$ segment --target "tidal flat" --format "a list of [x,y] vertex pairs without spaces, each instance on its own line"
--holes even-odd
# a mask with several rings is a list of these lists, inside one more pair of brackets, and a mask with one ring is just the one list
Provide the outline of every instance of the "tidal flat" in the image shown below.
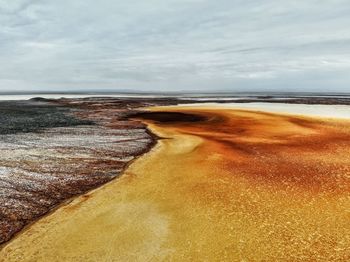
[[5,261],[175,261],[236,261],[240,260],[255,261],[346,261],[350,259],[349,195],[350,189],[350,121],[342,119],[327,119],[279,114],[243,109],[233,109],[222,107],[168,107],[151,107],[148,112],[134,112],[128,116],[142,122],[159,138],[157,145],[149,152],[132,163],[119,178],[89,193],[83,195],[35,223],[7,244],[0,253],[0,257]]

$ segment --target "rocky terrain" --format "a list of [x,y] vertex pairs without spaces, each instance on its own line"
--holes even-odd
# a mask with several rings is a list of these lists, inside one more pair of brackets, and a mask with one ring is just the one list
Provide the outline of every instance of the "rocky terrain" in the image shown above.
[[83,99],[46,101],[41,99],[34,99],[30,101],[0,102],[0,109],[0,243],[4,243],[25,226],[46,213],[62,202],[74,196],[95,188],[118,176],[130,161],[151,148],[156,138],[149,133],[145,126],[139,122],[127,119],[127,115],[141,107],[148,106],[175,103],[171,101],[153,100],[155,101],[105,99]]

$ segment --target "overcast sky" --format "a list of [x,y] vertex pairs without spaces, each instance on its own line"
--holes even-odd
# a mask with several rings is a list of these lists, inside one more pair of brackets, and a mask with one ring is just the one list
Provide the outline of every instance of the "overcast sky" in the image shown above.
[[174,91],[188,90],[219,91],[321,91],[350,92],[350,5],[348,0],[127,0],[0,0],[0,91],[15,90],[52,90],[119,89]]

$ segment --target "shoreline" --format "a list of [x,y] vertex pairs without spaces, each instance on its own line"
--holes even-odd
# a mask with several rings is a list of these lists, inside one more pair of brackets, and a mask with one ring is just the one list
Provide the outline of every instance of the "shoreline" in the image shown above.
[[[0,102],[0,111],[9,112],[3,115],[4,120],[0,133],[0,184],[3,190],[0,199],[0,213],[2,217],[0,224],[1,233],[0,238],[1,245],[6,243],[27,225],[39,220],[42,216],[52,212],[62,203],[69,201],[76,196],[86,193],[119,176],[132,159],[147,152],[155,145],[157,138],[142,123],[132,120],[122,119],[123,114],[136,110],[118,104],[113,108],[103,110],[93,99],[88,101],[81,101],[69,100],[48,102],[42,101]],[[89,108],[80,108],[82,102]],[[136,102],[135,107],[143,104]],[[124,103],[130,102],[126,99]]]
[[182,104],[178,105],[179,107],[200,108],[206,107],[211,108],[223,108],[241,110],[248,110],[258,112],[265,112],[283,115],[300,116],[304,117],[308,117],[324,119],[341,119],[346,120],[350,119],[350,105],[340,105],[334,104],[330,105],[320,104],[315,105],[305,104],[298,104],[278,103],[262,102],[240,103],[236,103],[220,103]]
[[[21,230],[17,232],[8,240],[0,244],[0,252],[9,244],[17,238],[22,234],[31,229],[36,223],[45,218],[51,215],[58,210],[67,206],[73,202],[80,198],[84,198],[89,195],[93,194],[96,191],[121,177],[130,166],[136,161],[151,151],[156,145],[158,140],[161,139],[157,135],[153,134],[151,130],[146,126],[147,133],[152,137],[152,144],[141,154],[137,156],[126,164],[126,165],[123,169],[118,176],[116,176],[110,180],[98,186],[80,194],[75,195],[70,198],[65,200],[54,206],[45,213],[31,221],[31,222],[25,225]],[[0,258],[1,260],[1,255]]]

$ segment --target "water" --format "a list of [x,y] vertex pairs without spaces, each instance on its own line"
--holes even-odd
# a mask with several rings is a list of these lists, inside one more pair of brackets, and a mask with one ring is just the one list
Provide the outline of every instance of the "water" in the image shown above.
[[180,107],[202,107],[200,106],[228,108],[237,109],[245,109],[249,110],[269,112],[274,113],[289,114],[296,115],[317,117],[330,118],[335,118],[350,119],[350,105],[317,105],[299,104],[277,103],[260,102],[244,103],[233,103],[210,103],[190,104],[180,105]]
[[70,98],[77,98],[98,97],[105,97],[126,98],[134,98],[132,97],[145,98],[165,97],[167,96],[157,95],[129,94],[67,94],[61,93],[63,94],[27,94],[5,95],[1,95],[0,93],[0,100],[4,101],[5,100],[27,100],[36,97],[40,97],[49,99]]

